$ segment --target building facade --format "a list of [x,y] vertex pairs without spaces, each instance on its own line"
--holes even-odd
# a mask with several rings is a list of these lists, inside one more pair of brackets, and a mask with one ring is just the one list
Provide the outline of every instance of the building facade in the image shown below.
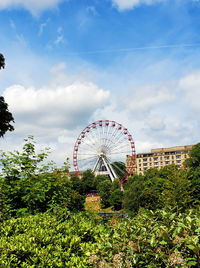
[[[179,167],[183,167],[183,162],[189,157],[189,153],[193,146],[191,145],[187,145],[185,146],[180,146],[165,148],[152,149],[151,152],[145,153],[141,153],[137,154],[136,161],[136,174],[144,174],[145,170],[152,168],[155,168],[160,169],[167,165],[174,164],[178,165]],[[128,161],[128,156],[127,158],[127,163]]]

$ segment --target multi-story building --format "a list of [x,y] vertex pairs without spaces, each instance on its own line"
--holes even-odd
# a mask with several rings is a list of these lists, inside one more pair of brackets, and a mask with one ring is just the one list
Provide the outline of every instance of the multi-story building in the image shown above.
[[[188,152],[192,149],[192,145],[188,145],[184,146],[179,146],[167,148],[164,148],[152,149],[151,152],[145,153],[141,153],[137,154],[136,161],[136,173],[139,174],[144,174],[144,171],[150,168],[155,168],[160,169],[165,166],[171,164],[175,164],[179,166],[180,167],[182,167],[183,163],[189,156]],[[127,160],[128,162],[128,157]]]

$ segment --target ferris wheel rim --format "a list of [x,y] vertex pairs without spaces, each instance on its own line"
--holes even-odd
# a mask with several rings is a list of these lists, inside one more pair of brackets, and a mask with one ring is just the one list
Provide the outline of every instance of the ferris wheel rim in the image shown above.
[[136,157],[135,144],[135,143],[132,136],[126,127],[123,125],[113,120],[98,120],[86,126],[80,133],[75,143],[73,151],[73,163],[74,169],[77,174],[79,174],[81,173],[79,169],[78,161],[78,152],[80,148],[80,146],[85,137],[85,135],[98,126],[99,127],[112,126],[113,128],[116,127],[115,131],[123,130],[123,135],[128,137],[128,139],[127,139],[130,146],[130,156]]

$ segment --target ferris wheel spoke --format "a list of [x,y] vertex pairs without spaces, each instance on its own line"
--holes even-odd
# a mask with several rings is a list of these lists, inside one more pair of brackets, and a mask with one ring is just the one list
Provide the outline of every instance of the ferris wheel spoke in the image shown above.
[[[112,136],[112,132],[110,131],[113,131],[113,129],[111,129],[112,127],[111,125],[108,130],[107,137],[106,146],[110,147],[109,146],[109,145],[112,141],[111,134]],[[116,130],[114,130],[114,131],[115,131]]]
[[93,158],[91,159],[81,159],[77,162],[81,165],[88,165],[86,164],[94,162],[98,159],[97,158]]
[[80,161],[85,161],[96,158],[97,157],[94,156],[90,157],[80,158]]
[[95,151],[96,151],[96,147],[95,144],[88,143],[84,141],[83,140],[82,144],[88,146],[94,150]]
[[130,146],[128,144],[124,143],[120,143],[120,145],[113,147],[115,148],[111,151],[115,151],[120,149],[126,147],[130,149]]
[[95,127],[91,133],[91,130],[88,134],[88,137],[96,144],[98,140],[95,134]]
[[109,155],[113,155],[124,154],[128,154],[130,152],[128,151],[122,151],[124,152],[118,151],[120,152],[114,152],[107,154]]
[[115,135],[111,135],[111,136],[108,143],[107,144],[108,148],[109,147],[112,145],[114,145],[113,139],[114,140],[115,139]]
[[[89,141],[92,143],[89,143],[93,145],[91,146],[95,146],[94,142],[95,141],[91,139],[90,135],[87,135],[88,142]],[[83,144],[85,141],[86,140],[83,140]]]
[[84,170],[89,169],[93,169],[94,165],[95,165],[96,161],[95,159],[91,160],[90,160],[86,162],[79,162],[79,166],[83,168]]
[[116,139],[116,142],[113,143],[110,149],[112,150],[116,149],[119,145],[120,143],[120,147],[122,143],[126,142],[126,139],[124,137],[120,137],[117,141]]
[[95,156],[97,154],[84,153],[80,153],[77,155],[81,156],[79,155],[91,155]]

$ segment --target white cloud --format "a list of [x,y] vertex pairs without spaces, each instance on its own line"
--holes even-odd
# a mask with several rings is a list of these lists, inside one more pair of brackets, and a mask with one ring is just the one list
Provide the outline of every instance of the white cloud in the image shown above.
[[24,123],[33,124],[34,126],[57,127],[64,127],[66,128],[79,125],[81,121],[85,121],[97,108],[105,104],[109,96],[109,92],[102,89],[90,82],[75,82],[68,86],[60,86],[56,88],[43,88],[39,89],[31,88],[26,88],[22,86],[16,85],[10,87],[5,90],[4,95],[6,100],[9,104],[10,109],[18,120],[20,120]]
[[179,83],[179,87],[182,92],[183,92],[185,101],[187,105],[189,105],[192,110],[198,112],[200,112],[200,107],[199,103],[200,97],[200,71],[198,70],[182,78]]
[[[37,89],[33,87],[26,88],[20,85],[14,85],[6,89],[3,94],[11,112],[13,114],[15,121],[15,131],[11,133],[7,133],[5,139],[0,140],[0,147],[4,150],[12,151],[12,150],[21,148],[23,139],[29,135],[33,135],[37,142],[39,148],[51,147],[52,153],[50,157],[53,160],[59,165],[68,157],[72,157],[73,146],[80,132],[89,122],[91,115],[99,108],[105,106],[109,98],[109,91],[104,90],[93,83],[85,81],[85,82],[77,81],[66,86],[64,85],[51,85]],[[64,69],[65,67],[64,63],[60,63],[52,69],[52,73],[58,73]]]
[[46,21],[46,22],[40,24],[38,34],[40,37],[43,33],[46,26],[47,28],[47,26],[49,22],[49,17]]
[[55,41],[54,40],[55,45],[60,45],[58,44],[64,43],[64,36],[62,35],[58,35]]
[[168,0],[112,0],[112,1],[114,5],[115,6],[121,11],[128,9],[131,9],[142,4],[144,4],[149,5],[167,1]]
[[65,0],[1,0],[0,3],[0,9],[14,8],[21,7],[28,10],[35,15],[47,9],[55,7],[60,3],[64,1]]
[[141,114],[142,113],[148,112],[152,109],[160,105],[161,105],[165,104],[174,100],[175,96],[169,89],[164,87],[160,85],[148,85],[150,86],[146,86],[138,88],[137,89],[134,93],[129,96],[125,98],[125,102],[130,112],[133,112]]

